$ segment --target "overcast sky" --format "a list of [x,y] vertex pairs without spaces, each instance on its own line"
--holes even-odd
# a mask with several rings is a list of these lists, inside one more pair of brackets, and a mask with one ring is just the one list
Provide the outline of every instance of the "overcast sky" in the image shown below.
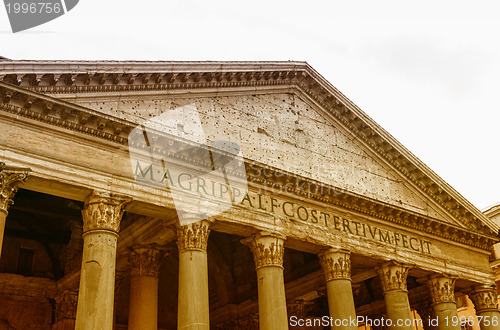
[[497,97],[500,84],[500,6],[494,1],[323,1],[251,1],[140,1],[80,0],[79,4],[66,15],[28,31],[12,34],[5,9],[0,7],[0,55],[13,59],[123,60],[302,60],[306,61],[446,181],[481,210],[500,200],[499,107]]

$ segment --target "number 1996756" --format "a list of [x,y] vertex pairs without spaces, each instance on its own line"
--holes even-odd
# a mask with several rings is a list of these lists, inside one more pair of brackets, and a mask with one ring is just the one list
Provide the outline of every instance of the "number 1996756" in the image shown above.
[[49,14],[53,13],[57,14],[61,12],[62,10],[60,3],[49,3],[39,2],[37,3],[18,2],[14,3],[7,3],[6,5],[7,11],[10,15],[12,13],[17,14],[21,13],[25,14],[30,13],[34,14],[37,13],[45,13]]

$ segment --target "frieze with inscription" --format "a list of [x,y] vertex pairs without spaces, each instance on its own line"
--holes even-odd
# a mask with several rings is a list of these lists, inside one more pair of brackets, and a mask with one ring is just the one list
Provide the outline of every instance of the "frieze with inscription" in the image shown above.
[[[359,221],[318,209],[280,198],[279,195],[273,195],[250,191],[244,193],[236,187],[231,187],[224,182],[217,182],[198,177],[190,173],[181,172],[174,176],[168,171],[156,169],[150,164],[137,162],[135,170],[135,177],[160,183],[181,188],[188,193],[204,196],[212,200],[225,200],[231,196],[234,204],[269,213],[294,221],[298,221],[331,228],[340,233],[344,233],[350,236],[355,236],[388,245],[428,255],[432,254],[431,242],[423,239],[385,229]],[[238,199],[240,203],[234,203]]]

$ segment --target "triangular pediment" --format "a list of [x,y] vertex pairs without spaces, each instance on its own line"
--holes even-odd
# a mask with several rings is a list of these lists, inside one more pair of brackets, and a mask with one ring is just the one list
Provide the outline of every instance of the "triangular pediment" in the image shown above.
[[[10,98],[9,93],[25,93],[29,104],[36,100],[59,105],[59,110],[65,106],[87,114],[86,118],[98,118],[100,113],[108,121],[116,120],[123,126],[149,118],[166,110],[191,103],[196,104],[205,126],[215,128],[206,135],[210,139],[233,136],[240,141],[246,158],[344,189],[355,194],[470,230],[492,235],[497,232],[497,226],[466,200],[308,65],[303,62],[162,62],[48,62],[10,61],[5,65],[0,63],[1,71],[0,79],[21,87],[2,83],[4,98]],[[113,133],[100,134],[116,141],[126,138],[121,128]],[[76,96],[82,92],[86,97]]]

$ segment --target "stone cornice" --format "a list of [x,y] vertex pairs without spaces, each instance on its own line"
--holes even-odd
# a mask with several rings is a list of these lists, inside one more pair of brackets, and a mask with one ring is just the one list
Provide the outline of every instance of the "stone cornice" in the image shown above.
[[[429,196],[447,213],[470,230],[496,236],[499,227],[486,217],[398,142],[305,62],[103,62],[13,61],[0,63],[1,80],[24,87],[26,97],[22,105],[16,107],[11,100],[19,87],[0,82],[1,96],[4,101],[0,108],[5,111],[79,131],[126,145],[126,134],[130,128],[122,121],[112,119],[104,115],[94,114],[86,118],[79,113],[69,112],[77,118],[71,119],[64,109],[55,109],[44,100],[41,111],[34,112],[30,110],[34,104],[48,96],[26,91],[25,88],[44,93],[81,93],[166,90],[177,89],[181,90],[244,87],[284,86],[297,88],[326,110],[329,115],[341,124],[398,171],[424,193]],[[65,108],[60,105],[55,108]]]

